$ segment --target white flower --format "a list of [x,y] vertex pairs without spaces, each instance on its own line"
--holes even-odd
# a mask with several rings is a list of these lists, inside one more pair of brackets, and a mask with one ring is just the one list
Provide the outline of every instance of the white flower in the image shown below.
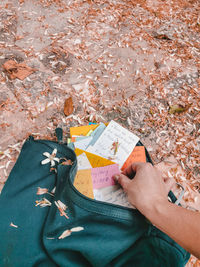
[[43,155],[47,157],[47,158],[41,161],[42,166],[43,165],[46,164],[50,162],[51,163],[51,167],[55,166],[55,161],[59,162],[59,158],[56,157],[57,149],[55,148],[52,153],[51,155],[49,152],[44,152]]

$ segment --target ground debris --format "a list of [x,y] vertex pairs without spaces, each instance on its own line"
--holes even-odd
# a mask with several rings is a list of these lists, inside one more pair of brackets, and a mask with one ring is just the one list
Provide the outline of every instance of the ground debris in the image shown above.
[[[8,146],[21,142],[31,133],[35,133],[35,138],[55,140],[54,133],[56,127],[62,127],[66,138],[71,126],[82,125],[92,122],[106,122],[114,119],[138,135],[151,154],[154,163],[162,162],[172,155],[176,160],[176,167],[170,172],[178,182],[187,182],[186,199],[191,201],[194,192],[199,194],[199,173],[197,169],[199,165],[199,142],[200,100],[199,95],[200,81],[199,62],[200,54],[199,47],[200,33],[199,22],[200,6],[198,0],[186,1],[173,0],[165,1],[160,0],[152,1],[123,1],[119,0],[111,1],[49,0],[25,1],[21,0],[0,5],[0,67],[2,71],[0,77],[1,84],[0,89],[0,119],[2,126],[0,133],[0,190],[1,190],[18,155],[19,151],[14,151]],[[16,77],[15,67],[9,72],[2,66],[9,60],[13,60],[17,64],[22,63],[37,70],[24,78]],[[72,107],[64,113],[65,99],[72,97]],[[187,267],[196,266],[200,263],[192,257]],[[185,174],[180,173],[179,167]]]
[[175,104],[177,105],[173,105],[169,107],[169,114],[181,113],[187,111],[191,105],[186,105],[184,108],[184,106],[180,104]]
[[64,114],[67,116],[71,115],[73,113],[73,109],[74,110],[72,97],[70,97],[66,99],[64,105]]
[[29,67],[24,63],[17,63],[16,61],[12,60],[7,60],[3,65],[3,67],[6,71],[7,72],[10,79],[14,79],[19,78],[17,79],[23,80],[31,74],[37,70],[30,67]]

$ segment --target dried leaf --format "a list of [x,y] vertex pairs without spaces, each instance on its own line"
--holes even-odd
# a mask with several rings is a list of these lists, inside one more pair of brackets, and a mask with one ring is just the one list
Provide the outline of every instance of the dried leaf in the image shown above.
[[157,34],[153,36],[155,37],[154,38],[162,40],[166,40],[171,41],[171,40],[167,35],[163,34]]
[[57,169],[52,167],[51,169],[50,167],[50,172],[54,172],[53,171],[56,173],[57,173]]
[[13,60],[9,60],[3,64],[3,67],[7,72],[11,80],[17,78],[21,80],[23,80],[31,74],[37,70],[32,68],[31,68],[26,65],[26,64],[22,62],[23,63],[17,63],[17,62]]
[[175,104],[177,105],[173,105],[169,107],[169,114],[180,113],[187,111],[191,105],[186,105],[185,107],[179,104]]
[[70,97],[66,99],[64,105],[64,114],[67,116],[71,115],[73,112],[73,108],[74,110],[73,104],[72,97]]
[[132,124],[131,120],[128,116],[127,121],[129,126],[133,125]]
[[65,161],[60,164],[62,165],[73,165],[73,162],[69,159],[67,160],[65,160]]

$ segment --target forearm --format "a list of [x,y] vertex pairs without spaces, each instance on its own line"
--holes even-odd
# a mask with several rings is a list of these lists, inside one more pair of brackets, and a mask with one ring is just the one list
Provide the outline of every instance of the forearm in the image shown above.
[[[167,195],[169,188],[166,192],[165,184],[160,172],[155,167],[148,163],[132,163],[122,174],[115,176],[116,181],[120,184],[128,196],[130,203],[134,206],[154,225],[169,236],[185,249],[200,259],[200,213],[194,212],[183,208],[171,203],[167,199]],[[130,179],[127,177],[133,177],[134,174],[134,179]]]
[[200,213],[188,210],[176,205],[171,203],[167,201],[161,202],[158,201],[155,206],[150,209],[142,212],[155,226],[168,235],[176,242],[188,251],[200,259]]

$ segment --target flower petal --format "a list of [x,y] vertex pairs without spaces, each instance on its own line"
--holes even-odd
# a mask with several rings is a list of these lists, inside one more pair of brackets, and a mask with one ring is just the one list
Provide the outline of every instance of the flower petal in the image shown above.
[[51,167],[55,166],[55,164],[54,160],[51,160]]
[[59,208],[59,207],[63,210],[65,211],[67,208],[67,207],[64,203],[59,200],[57,202],[55,201],[56,206]]
[[11,222],[10,225],[12,227],[18,228],[19,227]]
[[54,158],[54,162],[55,161],[59,162],[59,158]]
[[50,162],[50,159],[48,158],[41,161],[42,166],[43,165],[46,164]]
[[42,188],[38,187],[37,193],[35,194],[40,195],[48,193],[48,189],[46,188]]
[[43,155],[47,157],[50,157],[50,153],[48,152],[44,152]]
[[56,187],[54,187],[51,192],[53,195],[55,193],[56,189]]
[[66,230],[57,238],[60,239],[64,239],[66,237],[71,235],[71,231],[70,230]]
[[56,155],[57,153],[57,149],[55,148],[52,153],[52,154]]
[[72,232],[78,232],[84,230],[84,227],[82,227],[78,226],[80,227],[75,227],[69,230]]

